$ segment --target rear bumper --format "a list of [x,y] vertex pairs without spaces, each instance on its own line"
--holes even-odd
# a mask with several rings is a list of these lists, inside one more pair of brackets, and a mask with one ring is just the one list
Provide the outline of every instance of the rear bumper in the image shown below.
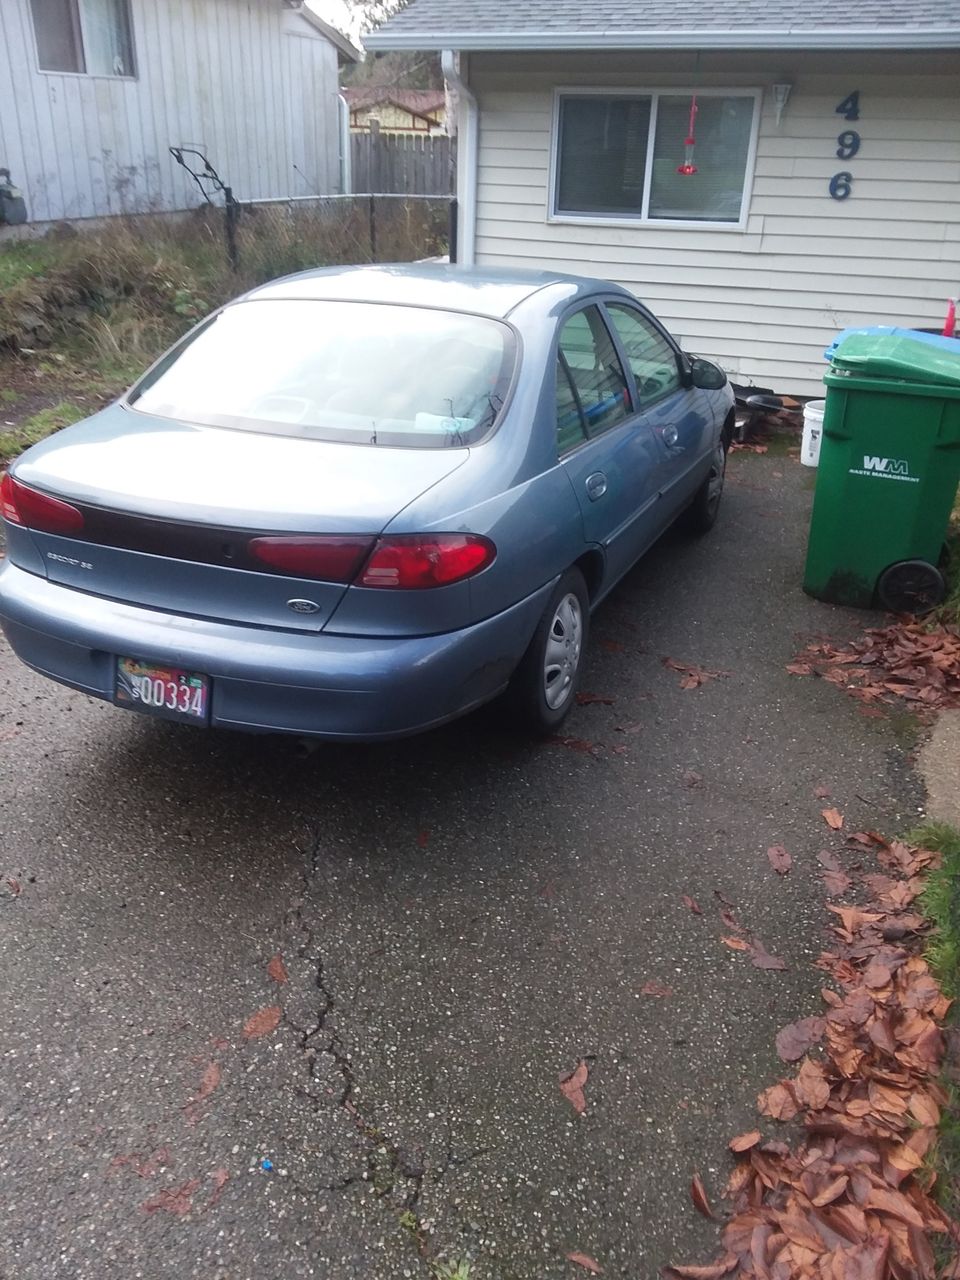
[[274,631],[181,616],[100,598],[53,583],[7,562],[0,571],[0,623],[17,657],[40,673],[101,699],[112,700],[115,654],[206,673],[212,677],[211,724],[218,726],[259,731],[287,732],[336,739],[376,740],[409,735],[449,720],[492,698],[504,687],[523,655],[553,587],[552,582],[501,614],[457,632],[418,638],[349,637]]

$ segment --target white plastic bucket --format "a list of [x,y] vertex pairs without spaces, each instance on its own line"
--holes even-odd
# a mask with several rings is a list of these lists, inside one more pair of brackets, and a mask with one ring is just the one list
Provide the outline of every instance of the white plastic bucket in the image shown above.
[[800,456],[800,460],[803,465],[814,468],[818,466],[820,451],[824,412],[826,400],[813,400],[806,403],[803,412],[804,421]]

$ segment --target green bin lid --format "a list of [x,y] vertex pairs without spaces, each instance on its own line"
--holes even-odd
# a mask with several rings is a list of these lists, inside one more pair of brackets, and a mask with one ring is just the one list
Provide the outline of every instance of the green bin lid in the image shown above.
[[960,387],[960,340],[957,344],[957,354],[917,339],[891,334],[853,334],[844,340],[835,351],[832,360],[833,371],[863,376],[953,387]]

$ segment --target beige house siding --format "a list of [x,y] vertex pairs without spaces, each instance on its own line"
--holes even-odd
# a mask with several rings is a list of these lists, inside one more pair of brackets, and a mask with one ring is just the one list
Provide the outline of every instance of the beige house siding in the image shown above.
[[[942,322],[946,298],[960,292],[960,54],[702,54],[667,54],[472,55],[468,76],[481,106],[476,261],[490,265],[536,265],[608,278],[633,290],[659,315],[688,350],[714,358],[737,380],[810,395],[821,390],[823,347],[839,329],[851,325],[892,323],[930,327]],[[562,222],[549,218],[549,184],[554,94],[556,87],[695,87],[763,88],[755,171],[746,226],[744,230]],[[861,150],[851,161],[837,159],[837,135],[850,127],[861,134]],[[828,196],[830,177],[843,169],[855,175],[851,197],[839,203]],[[836,105],[854,89],[860,90],[860,119],[854,126],[835,113]],[[777,127],[771,85],[791,82],[791,96]]]

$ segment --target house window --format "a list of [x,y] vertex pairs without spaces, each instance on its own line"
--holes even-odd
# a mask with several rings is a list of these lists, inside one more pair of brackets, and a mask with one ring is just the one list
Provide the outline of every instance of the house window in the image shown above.
[[632,94],[561,93],[558,99],[552,215],[602,220],[637,220],[647,222],[697,222],[740,225],[745,215],[760,98],[759,91],[696,91],[695,174],[677,172],[684,159],[694,90]]
[[135,72],[129,0],[30,0],[40,69],[45,71],[81,73],[99,76],[133,77]]

